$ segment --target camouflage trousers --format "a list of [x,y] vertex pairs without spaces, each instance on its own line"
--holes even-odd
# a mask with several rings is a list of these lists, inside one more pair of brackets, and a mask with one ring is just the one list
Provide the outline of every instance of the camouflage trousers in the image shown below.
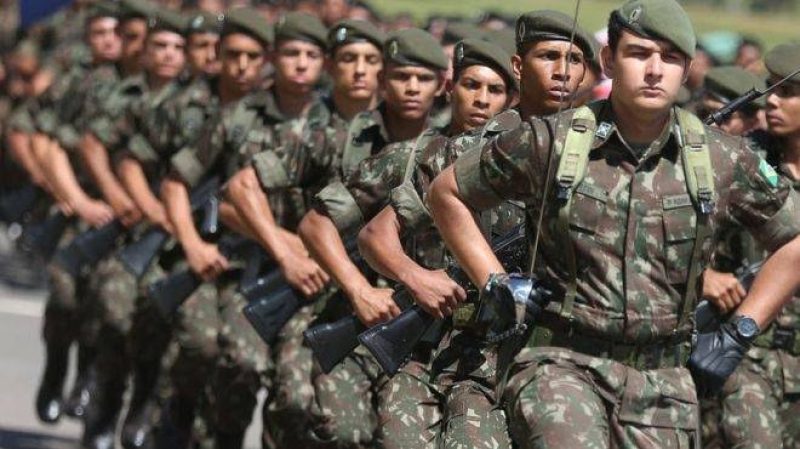
[[721,394],[708,405],[704,407],[704,447],[745,448],[759,449],[764,448],[800,448],[800,424],[797,417],[800,412],[800,371],[800,359],[783,351],[753,348],[724,386]]
[[503,392],[503,399],[506,405],[512,437],[519,448],[579,448],[596,449],[600,448],[645,449],[694,447],[699,415],[695,386],[686,368],[669,368],[641,371],[610,359],[587,356],[564,348],[539,347],[523,349],[512,364],[508,382]]
[[303,447],[307,449],[319,446],[311,435],[310,426],[311,419],[310,409],[314,396],[314,389],[311,380],[312,375],[313,357],[311,350],[303,342],[303,333],[315,318],[315,306],[311,304],[304,307],[291,318],[280,332],[273,347],[274,369],[272,376],[272,396],[263,415],[265,428],[269,428],[272,440],[271,444],[277,447]]
[[433,365],[433,373],[438,390],[443,393],[443,421],[441,429],[440,447],[447,449],[467,449],[471,448],[490,449],[510,448],[512,445],[505,412],[497,400],[495,394],[496,366],[496,349],[486,344],[480,339],[458,330],[450,330],[440,343]]

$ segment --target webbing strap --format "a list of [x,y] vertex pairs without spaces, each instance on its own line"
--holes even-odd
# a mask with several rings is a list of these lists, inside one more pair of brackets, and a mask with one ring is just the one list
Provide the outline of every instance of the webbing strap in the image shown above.
[[555,150],[560,156],[556,177],[556,197],[561,203],[558,213],[558,229],[565,253],[565,258],[569,277],[567,281],[565,294],[562,304],[560,315],[567,319],[571,318],[575,298],[577,291],[577,264],[575,252],[569,228],[570,213],[574,191],[585,175],[593,142],[596,123],[593,111],[588,107],[584,106],[576,110],[573,116],[572,122],[563,142],[556,142]]

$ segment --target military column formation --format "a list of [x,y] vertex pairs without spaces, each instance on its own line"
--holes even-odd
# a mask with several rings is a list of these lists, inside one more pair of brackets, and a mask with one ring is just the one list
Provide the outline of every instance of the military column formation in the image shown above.
[[[247,6],[201,1],[192,8],[143,0],[79,1],[29,33],[8,56],[7,92],[0,99],[3,169],[17,174],[2,183],[0,219],[23,224],[18,253],[46,272],[49,290],[42,331],[46,357],[34,406],[42,423],[53,423],[67,415],[83,422],[83,448],[242,448],[262,393],[263,448],[579,448],[800,447],[800,331],[795,293],[800,285],[800,78],[800,44],[780,44],[764,57],[765,76],[753,74],[754,65],[713,67],[700,90],[682,93],[700,47],[689,16],[675,0],[628,0],[610,12],[605,46],[562,11],[538,10],[521,14],[502,32],[503,17],[488,16],[480,23],[432,21],[428,31],[380,22],[367,5],[331,0],[284,2]],[[770,92],[720,118],[715,112],[743,95]],[[72,357],[76,359],[74,385],[65,390]]]

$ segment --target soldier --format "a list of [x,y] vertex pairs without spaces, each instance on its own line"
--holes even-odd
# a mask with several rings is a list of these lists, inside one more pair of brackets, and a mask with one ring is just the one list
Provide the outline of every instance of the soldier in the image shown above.
[[[767,87],[764,79],[736,66],[722,66],[710,69],[705,78],[704,86],[697,111],[698,118],[705,119],[711,114],[733,100],[745,94],[751,89],[755,88],[762,91]],[[738,136],[746,135],[758,128],[760,124],[758,114],[765,106],[764,99],[759,99],[734,112],[720,128],[727,133]]]
[[[280,154],[291,154],[304,138],[304,130],[308,123],[315,121],[318,102],[312,90],[322,71],[326,31],[317,19],[305,14],[294,13],[285,15],[275,27],[275,77],[273,87],[266,91],[257,92],[223,110],[219,118],[196,148],[187,147],[172,157],[173,174],[162,185],[162,195],[177,237],[185,251],[191,269],[205,280],[215,279],[229,268],[230,263],[216,245],[202,241],[188,216],[186,185],[193,186],[205,175],[221,165],[226,178],[247,164],[252,156],[266,148],[273,148]],[[241,447],[245,431],[250,422],[257,392],[263,383],[268,364],[268,350],[241,313],[245,301],[231,275],[225,275],[217,283],[221,324],[219,335],[221,359],[218,365],[214,388],[214,426],[218,447]],[[288,214],[303,214],[303,198],[289,190],[281,197],[280,207]]]
[[[800,430],[795,423],[798,410],[797,365],[800,361],[798,357],[797,330],[800,323],[800,300],[796,295],[770,326],[757,338],[741,364],[725,384],[719,396],[710,398],[704,406],[704,447],[776,447],[795,448],[800,444]],[[800,118],[796,110],[800,97],[798,78],[793,79],[779,87],[767,97],[766,105],[769,128],[767,132],[753,132],[751,143],[759,155],[790,183],[793,190],[800,190],[800,166],[797,162],[796,151]],[[719,243],[716,247],[711,266],[704,272],[703,295],[714,303],[721,312],[726,313],[735,309],[746,298],[746,292],[732,273],[763,261],[770,254],[753,237],[736,226],[722,230]],[[800,44],[784,44],[776,47],[765,56],[765,64],[769,72],[769,82],[774,83],[793,72],[800,63]],[[752,88],[754,81],[750,73],[736,67],[739,78],[735,88],[733,78],[726,79],[729,88],[728,97],[735,97]],[[719,82],[714,72],[722,69],[711,69],[706,81],[710,89]],[[743,129],[741,116],[731,120],[735,129]]]
[[[332,182],[316,196],[313,209],[304,217],[299,229],[301,236],[315,258],[336,281],[358,316],[366,324],[375,324],[398,314],[399,310],[392,300],[390,289],[374,287],[349,258],[342,237],[353,233],[385,204],[389,190],[402,180],[402,169],[415,142],[426,126],[434,98],[444,87],[444,71],[447,67],[446,58],[434,38],[422,30],[410,29],[391,34],[384,45],[384,69],[379,78],[385,101],[374,111],[359,115],[352,123],[341,154],[341,181]],[[339,447],[359,447],[372,444],[377,424],[376,410],[373,405],[380,387],[379,370],[369,356],[360,351],[328,374],[316,375],[314,381],[316,401],[313,408],[316,437]],[[342,313],[340,305],[334,306],[338,301],[330,301],[332,308],[337,309],[325,318],[333,318]]]
[[[609,21],[609,46],[603,49],[603,65],[614,82],[611,99],[542,119],[532,118],[460,158],[433,181],[428,200],[435,221],[446,243],[475,284],[482,288],[481,300],[499,315],[495,323],[507,322],[498,351],[501,374],[499,384],[515,443],[524,448],[575,447],[689,447],[698,425],[697,393],[718,386],[731,373],[755,337],[800,283],[793,265],[800,255],[797,198],[788,186],[739,140],[704,126],[696,117],[672,106],[696,47],[690,18],[674,0],[631,0],[613,12]],[[696,280],[710,247],[707,237],[722,222],[736,222],[757,230],[762,243],[777,252],[769,259],[749,295],[732,318],[715,331],[699,333],[690,361],[693,377],[683,365],[689,355]],[[505,198],[525,201],[528,208],[527,230],[542,233],[531,275],[506,275],[471,213],[495,206]]]
[[[522,103],[518,107],[499,114],[480,130],[448,139],[435,139],[421,152],[412,180],[414,189],[404,186],[393,189],[390,204],[365,227],[359,238],[362,254],[384,275],[402,282],[421,306],[432,315],[442,317],[449,315],[457,300],[464,295],[452,287],[453,282],[440,271],[424,269],[411,260],[424,247],[434,254],[444,251],[439,240],[418,192],[426,192],[433,178],[463,153],[506,129],[511,129],[520,123],[520,110],[536,110],[544,114],[557,113],[558,103],[552,103],[548,89],[523,90],[535,86],[567,80],[565,102],[573,101],[585,71],[585,60],[595,57],[591,36],[579,27],[576,32],[577,43],[570,58],[573,62],[567,66],[552,63],[552,58],[540,58],[545,51],[568,53],[573,20],[564,14],[546,10],[526,13],[519,18],[517,26],[517,53],[508,63],[513,62],[513,77],[523,79]],[[442,427],[445,447],[492,447],[508,440],[505,416],[493,394],[495,369],[493,355],[474,327],[457,321],[458,330],[443,339],[433,363],[437,387],[443,395],[444,423]],[[518,203],[506,202],[495,210],[484,212],[480,219],[484,236],[502,237],[516,225],[524,221],[524,210]],[[462,77],[468,75],[469,64],[489,64],[494,67],[501,66],[502,59],[491,55],[501,50],[488,51],[483,44],[466,45],[469,41],[464,41],[460,60],[455,58],[454,64],[462,69]],[[470,111],[457,110],[456,105],[465,96],[463,83],[471,79],[467,76],[453,90],[454,116],[463,116]],[[402,232],[402,239],[412,238],[417,251],[408,257],[398,257]],[[468,123],[467,128],[480,127],[481,123]],[[431,263],[423,258],[420,263]]]
[[[329,182],[339,177],[336,164],[349,124],[358,113],[371,109],[378,100],[378,74],[383,66],[381,49],[386,36],[366,21],[345,20],[336,24],[328,33],[328,67],[333,87],[330,96],[322,99],[329,117],[310,124],[312,134],[331,140],[318,148],[312,147],[318,142],[315,137],[309,138],[304,150],[312,164],[306,167],[291,162],[288,169],[294,179],[291,184],[303,190],[303,197],[310,198]],[[278,191],[288,186],[275,184],[275,179],[281,179],[280,170],[265,162],[271,158],[272,149],[266,149],[267,153],[255,156],[253,165],[242,170],[231,179],[228,188],[229,196],[250,227],[256,231],[256,239],[277,263],[289,285],[310,297],[324,279],[314,279],[316,271],[303,269],[307,265],[314,269],[316,264],[307,264],[307,251],[302,244],[289,245],[281,236],[296,231],[296,224],[288,220],[286,214],[272,213],[269,197],[279,195]],[[303,345],[303,332],[315,317],[316,306],[307,306],[294,316],[279,335],[275,353],[276,376],[274,380],[275,400],[270,403],[265,419],[274,437],[288,448],[308,444],[309,409],[313,400],[313,387],[311,383],[312,356],[310,350]]]

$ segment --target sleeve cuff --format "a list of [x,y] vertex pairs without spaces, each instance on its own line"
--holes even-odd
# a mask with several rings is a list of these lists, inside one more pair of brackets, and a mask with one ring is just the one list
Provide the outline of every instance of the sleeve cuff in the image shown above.
[[340,234],[348,234],[355,231],[364,225],[364,219],[362,213],[355,200],[345,186],[340,182],[335,182],[327,186],[316,195],[316,199],[325,213],[329,216],[336,226]]
[[128,144],[128,150],[136,159],[143,163],[148,163],[157,162],[159,159],[158,153],[153,148],[147,140],[140,134],[135,134],[130,140]]
[[454,164],[455,176],[460,197],[473,209],[480,211],[489,209],[501,203],[503,201],[482,178],[481,171],[481,162],[482,148],[475,148],[468,151],[456,160]]
[[113,130],[113,125],[109,119],[104,117],[91,121],[87,126],[87,130],[93,134],[107,149],[115,148],[119,140]]
[[62,147],[69,151],[76,151],[79,145],[80,136],[74,126],[68,125],[59,126],[56,132],[56,137]]
[[204,167],[196,157],[192,149],[188,148],[180,151],[171,158],[171,166],[174,172],[185,182],[191,187],[195,187],[205,173],[206,171]]
[[787,197],[782,207],[765,223],[758,228],[753,234],[771,252],[776,250],[800,234],[800,207],[800,200],[796,191],[791,190]]
[[392,190],[390,194],[390,205],[395,211],[405,233],[421,230],[432,224],[430,213],[414,187],[411,183],[406,182]]
[[54,136],[57,128],[57,123],[58,121],[53,111],[49,110],[41,111],[35,116],[35,125],[38,131],[44,134]]
[[263,151],[253,156],[251,162],[261,185],[264,190],[267,191],[290,187],[292,186],[290,178],[282,162],[274,151]]

